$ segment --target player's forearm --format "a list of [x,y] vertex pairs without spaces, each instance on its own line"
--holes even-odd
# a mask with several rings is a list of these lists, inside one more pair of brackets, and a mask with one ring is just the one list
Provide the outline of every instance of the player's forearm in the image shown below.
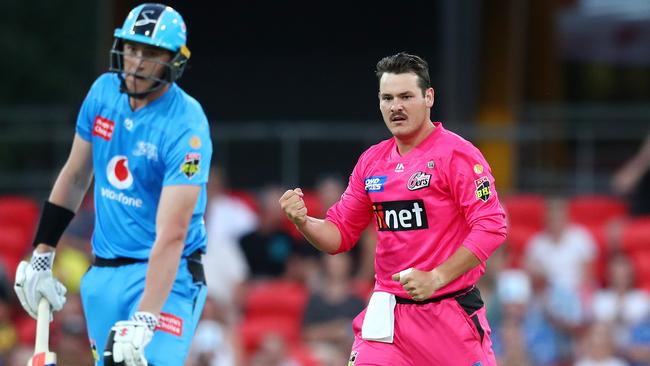
[[89,187],[92,180],[92,171],[87,172],[83,171],[76,171],[68,164],[66,164],[61,171],[53,187],[48,200],[53,203],[66,208],[74,212],[77,211]]
[[341,242],[341,234],[336,226],[330,221],[307,216],[307,220],[303,224],[296,225],[298,229],[309,242],[316,248],[321,251],[329,253],[334,253],[339,249]]
[[480,260],[470,250],[463,246],[460,246],[449,258],[433,270],[432,271],[435,275],[435,277],[438,282],[439,288],[445,286],[463,274],[480,264]]
[[176,277],[184,246],[184,240],[176,239],[177,240],[167,241],[157,240],[152,249],[150,255],[146,277],[144,293],[138,310],[152,313],[158,316],[170,292]]

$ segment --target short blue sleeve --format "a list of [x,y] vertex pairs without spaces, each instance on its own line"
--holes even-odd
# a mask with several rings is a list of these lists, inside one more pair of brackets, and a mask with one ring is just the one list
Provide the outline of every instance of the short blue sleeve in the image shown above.
[[164,154],[165,170],[163,185],[198,185],[207,183],[212,152],[212,144],[210,138],[209,126],[204,116],[201,123],[193,124],[186,129],[183,133],[172,139],[166,146],[167,148]]
[[100,98],[100,92],[103,84],[109,76],[108,74],[104,74],[95,81],[88,92],[82,104],[77,117],[76,126],[76,132],[82,138],[87,141],[91,141],[93,125],[97,114],[97,108],[98,104],[97,102]]

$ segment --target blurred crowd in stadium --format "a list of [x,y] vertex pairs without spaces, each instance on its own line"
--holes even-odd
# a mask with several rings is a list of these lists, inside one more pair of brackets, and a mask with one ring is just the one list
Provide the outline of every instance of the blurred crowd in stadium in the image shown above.
[[[650,138],[613,179],[613,195],[554,197],[531,194],[511,194],[500,197],[510,219],[508,240],[489,261],[488,268],[479,285],[487,305],[495,352],[501,366],[602,365],[650,365],[650,207],[647,200],[650,160]],[[269,185],[252,192],[229,188],[224,172],[214,167],[211,177],[206,221],[209,234],[208,252],[204,259],[210,294],[186,366],[250,366],[346,365],[353,337],[350,322],[364,307],[373,285],[374,231],[370,227],[352,252],[334,256],[320,254],[307,243],[282,213],[277,202],[285,188]],[[3,249],[0,288],[0,366],[23,365],[31,355],[36,323],[23,312],[11,289],[16,264],[30,252],[30,241],[39,212],[39,204],[26,197],[0,196],[0,242]],[[94,220],[92,200],[87,200],[62,239],[54,271],[68,289],[68,300],[63,310],[55,315],[52,330],[52,347],[58,354],[60,365],[77,366],[93,364],[78,294],[80,279],[92,261],[88,243]],[[319,178],[317,186],[304,194],[310,213],[319,216],[339,198],[345,187],[345,179],[332,175]]]

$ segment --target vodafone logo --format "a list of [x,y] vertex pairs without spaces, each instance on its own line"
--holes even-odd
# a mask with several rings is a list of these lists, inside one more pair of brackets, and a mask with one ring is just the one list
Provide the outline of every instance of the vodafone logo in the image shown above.
[[117,155],[110,160],[107,167],[107,177],[110,184],[116,188],[122,190],[129,188],[133,182],[133,177],[128,167],[128,160],[126,156],[122,155]]

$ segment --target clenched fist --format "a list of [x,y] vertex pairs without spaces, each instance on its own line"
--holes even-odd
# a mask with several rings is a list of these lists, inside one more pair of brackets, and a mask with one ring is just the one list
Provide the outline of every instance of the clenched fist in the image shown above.
[[412,299],[418,301],[423,301],[431,297],[435,291],[442,287],[442,280],[437,275],[435,271],[423,271],[413,268],[409,268],[393,275],[392,278],[395,281],[399,281],[402,286]]
[[282,209],[287,216],[293,223],[297,225],[301,225],[305,223],[307,219],[307,209],[304,202],[303,198],[304,194],[300,188],[295,189],[286,191],[279,200],[280,205]]

